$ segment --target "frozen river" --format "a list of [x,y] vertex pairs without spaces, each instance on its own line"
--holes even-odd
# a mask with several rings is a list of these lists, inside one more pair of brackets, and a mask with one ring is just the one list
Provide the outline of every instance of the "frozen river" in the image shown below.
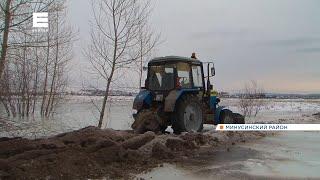
[[288,132],[272,137],[267,137],[252,144],[247,144],[243,147],[252,148],[256,150],[261,153],[261,157],[250,159],[246,161],[245,165],[248,170],[250,174],[264,176],[270,176],[271,173],[274,177],[278,177],[315,178],[320,179],[320,132]]
[[[55,114],[51,117],[43,119],[38,115],[31,117],[22,119],[18,118],[9,118],[11,126],[5,129],[2,127],[0,136],[23,136],[33,138],[48,136],[79,129],[89,126],[97,126],[99,114],[98,109],[94,106],[101,106],[103,97],[74,96],[68,96],[57,108]],[[132,109],[133,97],[112,97],[111,100],[110,105],[106,108],[105,121],[104,127],[122,130],[130,129],[131,123],[133,122],[132,115]]]
[[238,145],[231,148],[229,152],[225,151],[226,150],[217,151],[215,155],[211,160],[211,164],[199,165],[200,164],[194,165],[190,164],[177,166],[167,164],[160,168],[157,168],[146,174],[138,175],[144,179],[163,180],[161,179],[186,180],[200,179],[204,180],[211,179],[320,179],[320,145],[319,141],[320,137],[320,132],[288,132],[286,133],[282,133],[276,136],[264,138],[255,142]]
[[[13,119],[9,119],[9,126],[2,126],[0,132],[0,136],[21,136],[35,138],[53,135],[82,128],[89,126],[97,126],[99,114],[97,108],[93,105],[101,106],[102,101],[102,97],[74,96],[68,96],[57,109],[53,117],[47,119],[43,119],[38,116],[31,117],[27,119],[21,119],[17,118]],[[286,99],[285,100],[279,99],[268,99],[266,105],[258,116],[245,120],[249,123],[256,122],[268,122],[281,119],[288,119],[301,118],[306,115],[309,115],[316,112],[320,112],[320,100]],[[120,130],[125,130],[129,129],[133,121],[132,114],[132,109],[133,97],[111,97],[111,104],[106,111],[105,127]],[[237,104],[239,99],[222,99],[221,104],[227,106],[236,112],[238,111]],[[211,126],[205,126],[205,128],[214,128]]]

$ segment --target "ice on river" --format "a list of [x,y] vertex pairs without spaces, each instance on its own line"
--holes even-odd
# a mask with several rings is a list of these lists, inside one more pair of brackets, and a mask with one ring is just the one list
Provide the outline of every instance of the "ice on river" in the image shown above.
[[[1,129],[0,136],[19,136],[35,138],[54,135],[60,133],[74,130],[89,126],[97,126],[99,114],[96,107],[100,107],[102,103],[103,97],[97,96],[67,96],[57,109],[55,114],[51,117],[47,119],[43,119],[39,116],[36,116],[25,119],[16,118],[14,119],[9,119],[9,125],[4,126],[0,126]],[[249,123],[256,122],[268,122],[284,118],[288,119],[302,116],[304,114],[308,114],[316,112],[320,112],[320,100],[287,99],[268,99],[260,114],[257,117],[249,118],[245,121]],[[129,129],[133,121],[132,114],[132,106],[134,97],[115,96],[110,98],[106,112],[105,127],[120,130],[124,130]],[[237,107],[238,99],[222,99],[221,104],[227,106],[235,112],[239,112],[239,108]],[[214,128],[211,126],[205,126],[206,129]]]

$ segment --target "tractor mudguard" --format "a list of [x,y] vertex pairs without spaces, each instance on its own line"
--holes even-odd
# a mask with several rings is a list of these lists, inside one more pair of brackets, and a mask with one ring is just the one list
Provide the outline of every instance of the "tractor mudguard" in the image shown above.
[[199,89],[182,89],[180,90],[172,90],[169,94],[165,99],[164,113],[165,112],[174,112],[176,104],[176,103],[180,98],[183,95],[187,93],[198,93],[199,91]]
[[152,95],[150,91],[144,89],[140,91],[139,94],[135,97],[133,105],[133,109],[137,109],[135,110],[139,111],[145,107],[145,106],[150,107],[152,102]]
[[224,106],[220,106],[216,108],[215,113],[215,119],[214,117],[215,121],[214,119],[215,122],[214,123],[215,125],[220,124],[221,120],[220,119],[221,114],[223,111],[224,110],[228,109]]

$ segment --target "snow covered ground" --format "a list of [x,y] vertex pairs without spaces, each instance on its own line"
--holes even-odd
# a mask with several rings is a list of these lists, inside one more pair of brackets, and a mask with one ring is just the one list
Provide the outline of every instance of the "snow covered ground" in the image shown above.
[[[266,99],[265,101],[265,105],[262,109],[262,112],[294,112],[313,111],[319,111],[320,109],[320,99]],[[223,105],[225,105],[236,111],[238,111],[238,104],[239,100],[237,99],[233,99],[229,98],[231,99],[223,99],[221,103]]]

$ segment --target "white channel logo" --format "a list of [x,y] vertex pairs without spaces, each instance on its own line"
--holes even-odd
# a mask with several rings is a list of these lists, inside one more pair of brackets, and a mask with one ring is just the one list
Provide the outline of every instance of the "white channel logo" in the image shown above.
[[38,28],[48,28],[49,24],[48,23],[48,12],[35,12],[37,13],[33,13],[33,27]]

